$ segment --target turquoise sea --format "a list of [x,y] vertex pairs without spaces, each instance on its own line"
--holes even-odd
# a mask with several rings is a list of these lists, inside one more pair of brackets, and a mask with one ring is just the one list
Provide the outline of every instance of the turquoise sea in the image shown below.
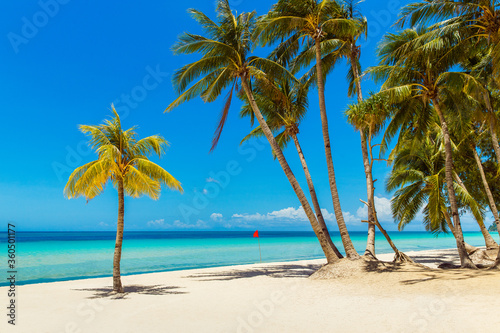
[[[259,262],[259,249],[258,240],[252,237],[254,231],[244,232],[126,232],[124,238],[122,261],[122,275],[253,263]],[[17,284],[25,284],[108,276],[112,276],[112,264],[115,232],[17,232],[16,237]],[[260,231],[260,242],[263,262],[323,258],[319,243],[312,232],[270,232]],[[451,248],[455,248],[455,241],[452,235],[442,235],[438,237],[424,232],[392,232],[391,236],[398,247],[404,251]],[[7,271],[7,233],[0,233],[0,254],[2,271]],[[363,252],[366,242],[366,232],[355,232],[350,234],[357,250]],[[472,245],[484,246],[482,234],[475,233],[465,233],[466,241]],[[377,235],[377,253],[388,253],[392,252],[382,235]],[[338,233],[333,233],[333,240],[340,249],[342,243]],[[8,283],[1,281],[0,286],[4,286]]]

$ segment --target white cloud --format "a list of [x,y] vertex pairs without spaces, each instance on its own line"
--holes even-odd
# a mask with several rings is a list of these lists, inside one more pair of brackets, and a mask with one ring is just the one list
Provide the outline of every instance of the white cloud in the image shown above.
[[158,219],[160,220],[156,220],[147,222],[147,226],[150,227],[159,227],[164,226],[165,223],[164,219]]
[[327,209],[321,209],[324,220],[328,222],[332,222],[336,221],[336,218],[334,213],[329,213]]
[[192,224],[184,223],[179,220],[175,220],[174,222],[170,223],[165,223],[165,219],[158,219],[160,220],[156,220],[147,222],[147,226],[152,228],[171,229],[207,229],[210,227],[206,222],[202,220],[198,220],[195,224]]
[[197,224],[190,224],[184,223],[179,220],[173,221],[172,228],[183,229],[205,229],[209,228],[209,226],[206,222],[202,220],[199,220],[195,223]]
[[[375,196],[374,198],[377,215],[379,221],[393,221],[391,206],[391,200],[387,198]],[[363,203],[363,206],[359,207],[356,213],[358,220],[367,220],[368,211],[367,207]]]
[[217,184],[221,183],[217,180],[211,177],[209,178],[207,178],[206,181],[208,183],[219,183]]
[[223,219],[223,215],[219,213],[214,213],[210,215],[210,219],[213,221],[217,222],[222,220]]
[[108,224],[104,222],[100,222],[98,225],[98,226],[103,227],[109,227],[109,224]]
[[348,212],[343,212],[344,221],[348,224],[355,224],[361,222],[360,218],[359,218],[356,216],[347,211]]
[[[263,221],[290,222],[303,222],[308,221],[307,216],[302,206],[298,208],[290,207],[275,211],[264,214],[257,213],[251,214],[233,214],[231,218],[240,221],[248,222]],[[322,209],[323,216],[326,221],[335,221],[335,217],[333,213],[328,212],[326,209]]]

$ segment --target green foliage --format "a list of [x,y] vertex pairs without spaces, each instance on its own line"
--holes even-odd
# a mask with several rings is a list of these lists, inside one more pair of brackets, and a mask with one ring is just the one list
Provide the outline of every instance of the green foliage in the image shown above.
[[497,232],[498,230],[497,224],[494,221],[491,226],[490,226],[488,230],[491,232]]
[[384,128],[385,124],[390,117],[394,110],[394,106],[390,104],[386,98],[379,94],[371,94],[369,98],[357,104],[350,104],[344,113],[347,118],[348,123],[358,130],[362,130],[372,137],[376,135]]
[[[394,163],[391,173],[386,183],[386,190],[395,191],[391,204],[394,218],[401,231],[407,224],[416,219],[417,215],[421,210],[423,214],[423,222],[427,230],[435,233],[448,231],[446,219],[450,216],[445,180],[444,159],[444,152],[440,130],[436,124],[433,131],[429,131],[427,136],[424,140],[416,139],[411,132],[405,132],[403,137],[399,143],[399,147],[393,152]],[[476,201],[469,191],[467,186],[464,188],[454,181],[454,188],[459,204],[463,211],[468,211],[479,221],[483,221],[484,213],[484,207]]]
[[186,33],[182,34],[173,48],[174,54],[191,54],[196,53],[201,55],[201,59],[186,65],[174,73],[173,82],[180,96],[167,107],[166,111],[170,111],[181,104],[199,96],[206,102],[213,102],[220,96],[225,89],[229,88],[224,107],[220,114],[218,125],[213,138],[211,150],[215,149],[221,136],[228,114],[232,100],[234,90],[239,91],[238,79],[250,80],[254,79],[272,84],[273,80],[294,80],[293,75],[285,68],[271,60],[250,55],[253,45],[253,37],[256,26],[256,12],[234,14],[230,7],[228,0],[217,0],[217,22],[212,21],[208,16],[194,9],[187,10],[203,30],[205,36]]
[[137,140],[137,135],[134,128],[122,130],[120,118],[113,106],[111,107],[115,117],[110,120],[105,120],[104,124],[95,126],[81,125],[79,129],[90,137],[89,146],[98,153],[98,159],[88,163],[76,169],[70,176],[64,190],[65,195],[69,198],[85,197],[88,201],[100,195],[109,181],[117,188],[119,182],[123,182],[125,194],[135,198],[145,194],[154,199],[159,199],[162,185],[174,189],[182,191],[181,183],[158,165],[150,161],[149,157],[154,153],[161,157],[165,153],[168,143],[163,137],[156,135]]
[[[277,82],[271,86],[261,82],[253,86],[253,92],[255,100],[269,127],[275,134],[275,138],[282,149],[285,148],[294,135],[299,134],[299,127],[300,123],[306,114],[308,106],[308,92],[312,79],[298,81],[284,81],[280,83]],[[245,102],[240,113],[241,118],[248,116],[253,117],[253,111],[246,96],[242,96]],[[253,137],[263,136],[264,135],[260,126],[256,128],[241,141],[243,142]]]

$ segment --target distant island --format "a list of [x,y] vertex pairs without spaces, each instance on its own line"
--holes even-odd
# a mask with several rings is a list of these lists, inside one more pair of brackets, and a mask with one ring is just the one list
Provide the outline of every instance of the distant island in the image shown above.
[[497,226],[495,222],[493,222],[491,226],[490,226],[488,230],[491,232],[496,232],[498,231]]

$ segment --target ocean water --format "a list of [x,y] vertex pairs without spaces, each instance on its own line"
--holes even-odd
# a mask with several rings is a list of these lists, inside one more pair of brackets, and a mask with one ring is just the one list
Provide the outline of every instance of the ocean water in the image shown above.
[[[121,265],[122,275],[254,263],[259,262],[259,247],[258,240],[252,237],[253,232],[125,232]],[[97,277],[111,276],[115,236],[115,232],[16,232],[17,284],[25,284]],[[322,258],[323,254],[313,232],[259,232],[262,260],[266,262]],[[401,251],[453,248],[457,245],[452,235],[442,235],[438,237],[424,232],[390,232],[390,236]],[[0,254],[2,271],[7,271],[7,233],[0,233]],[[351,237],[357,250],[363,253],[366,243],[366,232],[352,232]],[[470,245],[483,246],[484,242],[481,233],[464,233],[466,240]],[[381,234],[376,236],[377,253],[388,253],[393,252]],[[342,244],[338,233],[333,233],[332,238],[341,251]],[[8,285],[2,278],[0,286]]]

